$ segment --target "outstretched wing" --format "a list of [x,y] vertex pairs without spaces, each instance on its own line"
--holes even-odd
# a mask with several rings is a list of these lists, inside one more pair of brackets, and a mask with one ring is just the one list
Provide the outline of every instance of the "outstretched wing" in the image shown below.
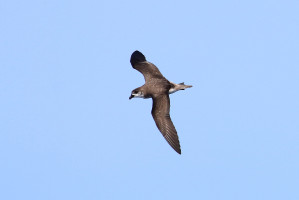
[[152,115],[157,126],[160,131],[166,140],[169,144],[177,153],[181,154],[181,150],[179,140],[176,129],[175,128],[172,122],[169,114],[170,112],[170,102],[169,95],[167,94],[159,94],[161,95],[154,96],[153,99]]
[[143,74],[145,81],[146,82],[147,82],[154,78],[162,79],[164,78],[163,76],[157,67],[153,64],[149,62],[145,61],[146,62],[135,63],[137,64],[133,65],[133,68],[137,70]]
[[131,62],[132,67],[142,73],[144,77],[146,82],[153,78],[164,78],[163,76],[157,67],[153,64],[147,61],[146,60],[145,56],[140,52],[139,51],[135,51],[131,56],[130,62]]

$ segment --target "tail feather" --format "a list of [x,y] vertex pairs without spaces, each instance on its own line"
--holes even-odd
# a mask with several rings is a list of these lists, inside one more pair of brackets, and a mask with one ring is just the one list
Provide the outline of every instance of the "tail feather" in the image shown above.
[[178,84],[180,87],[179,86],[180,90],[183,90],[187,88],[191,88],[193,86],[191,85],[185,85],[184,82]]
[[178,84],[171,82],[169,83],[171,83],[171,87],[169,91],[170,95],[171,94],[180,90],[185,90],[186,88],[190,88],[193,86],[191,85],[185,85],[184,82]]

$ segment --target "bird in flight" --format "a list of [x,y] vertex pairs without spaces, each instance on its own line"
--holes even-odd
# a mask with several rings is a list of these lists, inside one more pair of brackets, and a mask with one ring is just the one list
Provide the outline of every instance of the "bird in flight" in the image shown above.
[[131,56],[130,62],[133,68],[137,70],[143,74],[145,81],[144,85],[133,90],[129,99],[135,98],[137,97],[146,99],[151,97],[153,100],[152,110],[151,113],[156,124],[159,130],[169,144],[177,153],[181,154],[180,142],[178,137],[177,132],[170,117],[170,101],[169,94],[192,87],[191,85],[186,85],[182,83],[177,84],[169,81],[163,76],[157,67],[153,64],[147,61],[144,55],[140,51],[135,51]]

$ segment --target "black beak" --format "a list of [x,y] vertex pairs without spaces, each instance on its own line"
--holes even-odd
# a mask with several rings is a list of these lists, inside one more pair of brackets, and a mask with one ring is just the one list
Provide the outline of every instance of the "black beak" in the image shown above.
[[135,96],[131,95],[129,98],[129,100],[133,98]]

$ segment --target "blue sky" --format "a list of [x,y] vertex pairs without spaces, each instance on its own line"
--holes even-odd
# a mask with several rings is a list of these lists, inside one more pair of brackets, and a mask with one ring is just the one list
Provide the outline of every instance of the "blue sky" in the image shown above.
[[[169,199],[250,200],[280,199],[299,200],[299,89],[299,2],[294,0],[250,1],[92,1],[11,1],[0,1],[0,183],[0,199],[44,200],[85,199]],[[131,67],[129,61],[131,53],[136,50],[143,52],[149,61],[157,65],[165,77],[174,82],[184,82],[195,87],[171,95],[171,116],[179,135],[183,155],[178,155],[165,141],[154,124],[151,114],[151,100],[135,99],[128,101],[131,91],[144,83],[142,75]]]

